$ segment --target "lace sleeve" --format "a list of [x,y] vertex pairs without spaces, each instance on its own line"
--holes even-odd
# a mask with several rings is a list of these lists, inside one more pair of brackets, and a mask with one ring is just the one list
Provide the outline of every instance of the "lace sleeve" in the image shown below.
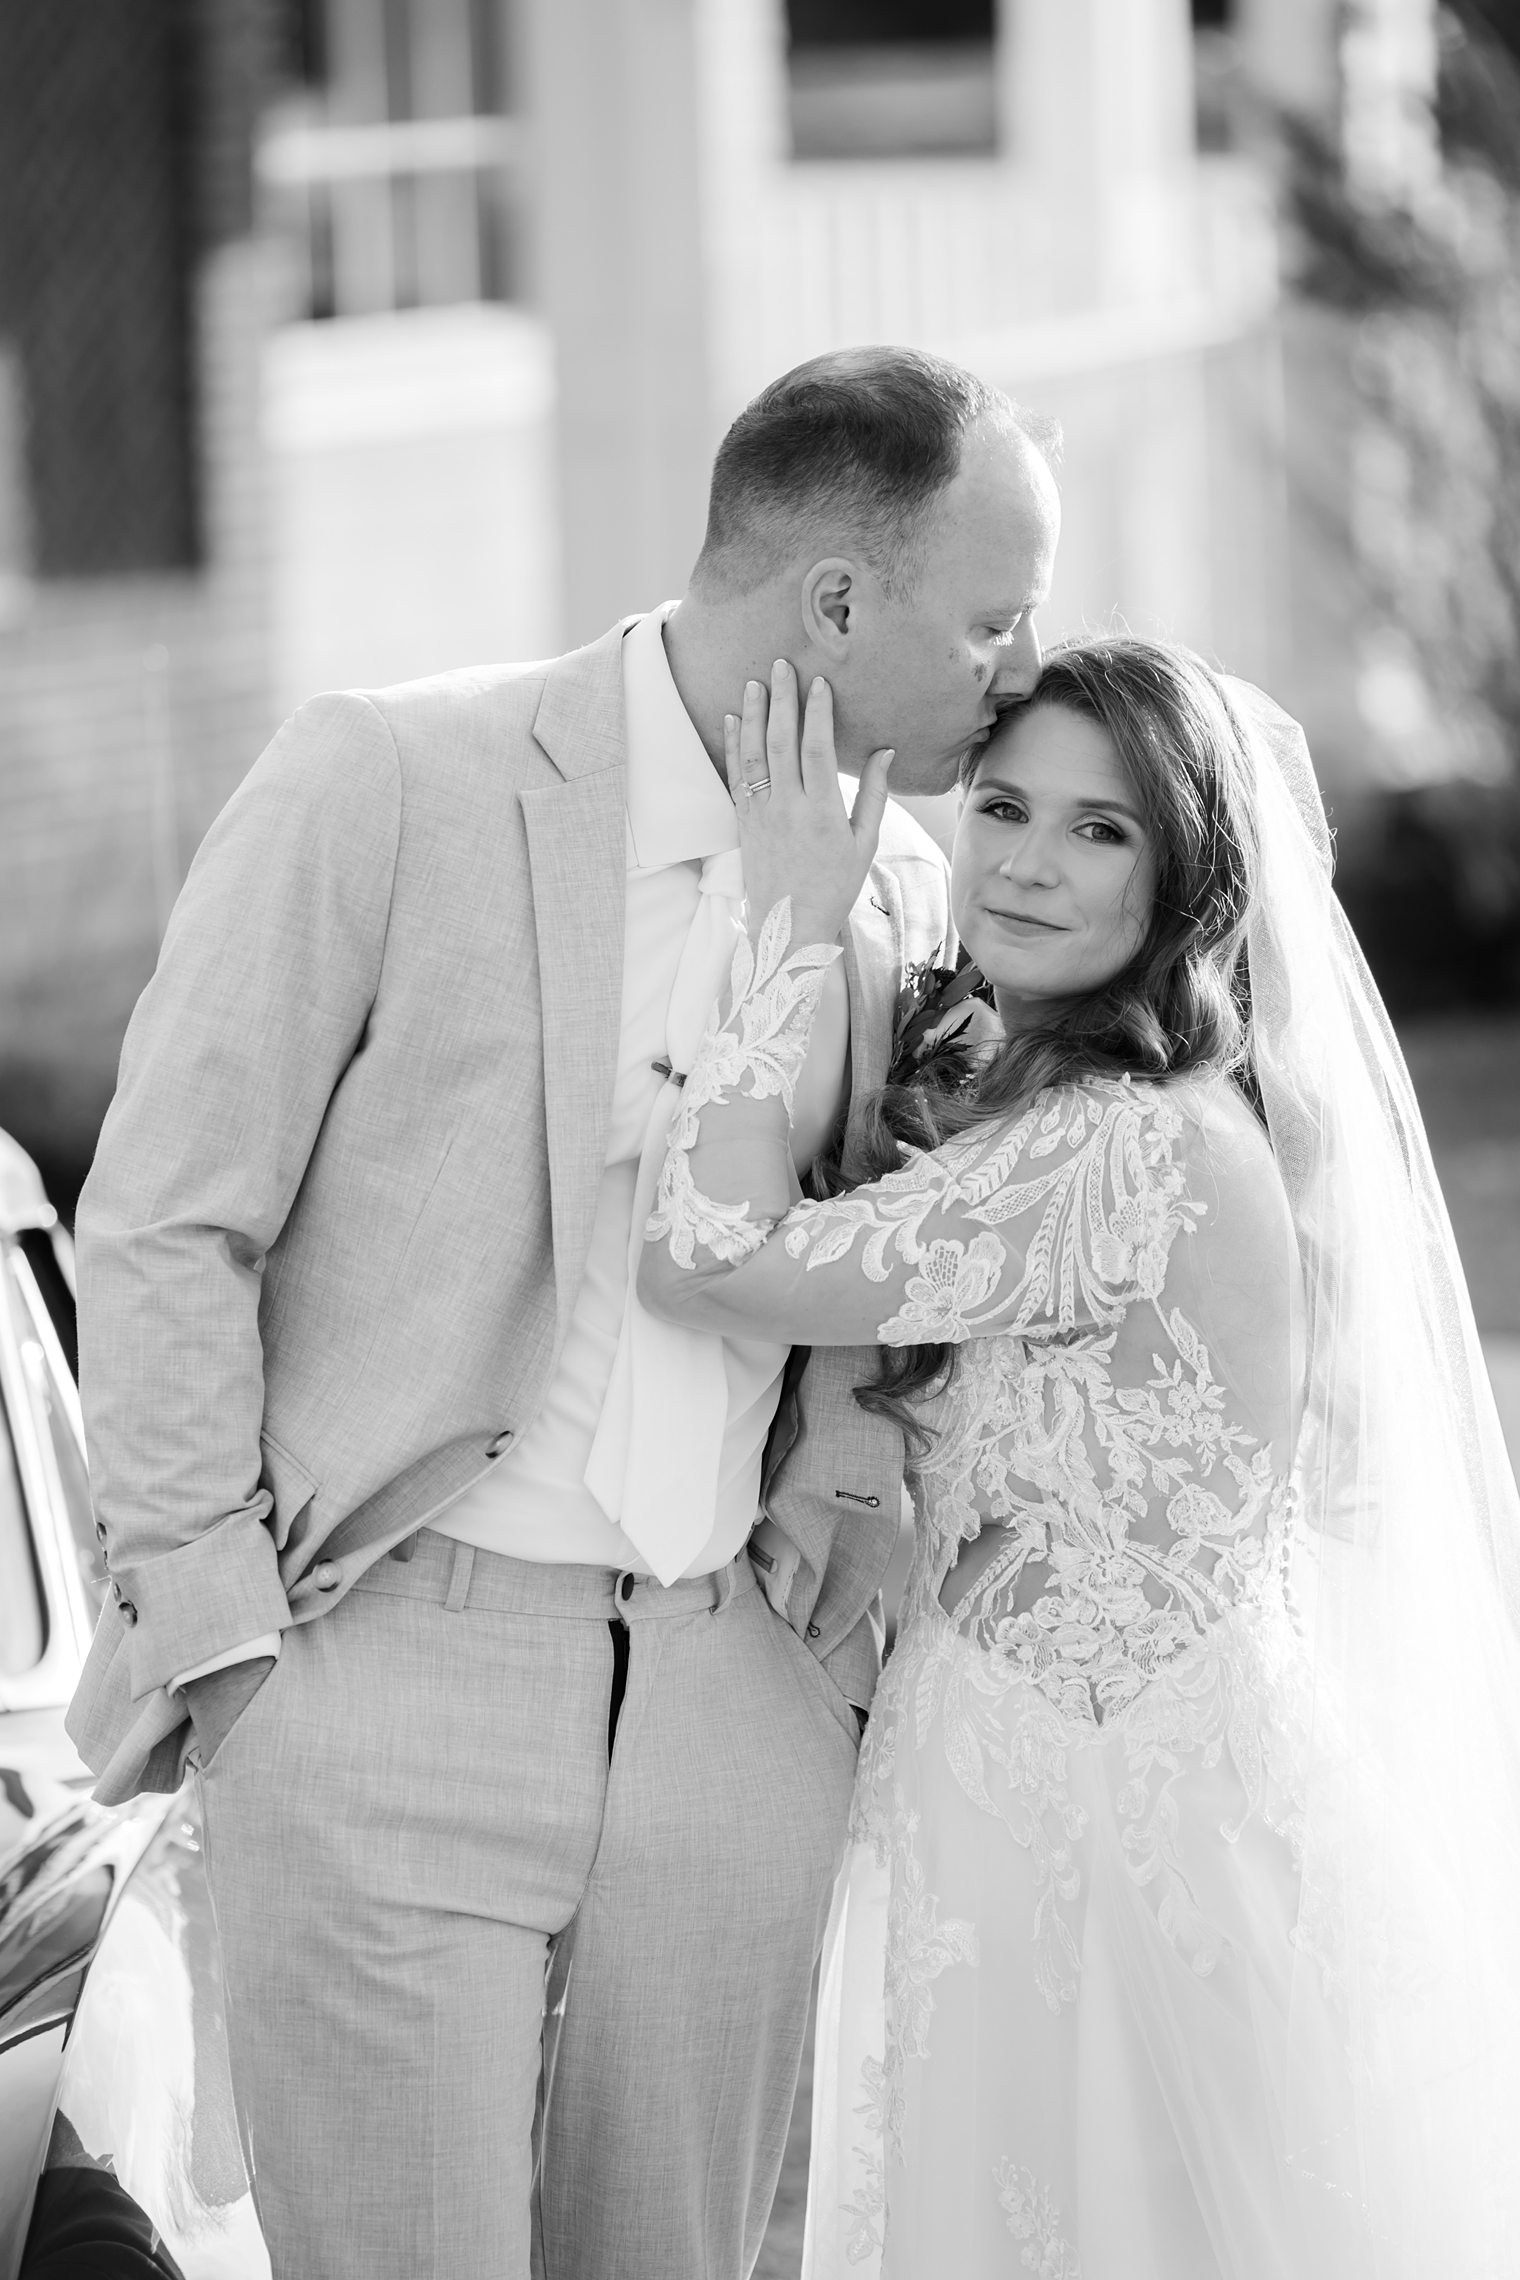
[[[1136,1298],[1160,1296],[1175,1235],[1195,1226],[1204,1206],[1188,1195],[1180,1113],[1162,1088],[1123,1080],[1086,1082],[1043,1093],[1012,1120],[963,1135],[931,1153],[915,1152],[900,1170],[837,1199],[782,1207],[773,1162],[831,950],[811,947],[788,956],[785,905],[770,915],[753,958],[740,950],[729,1017],[709,1033],[683,1093],[648,1234],[639,1285],[646,1305],[699,1327],[820,1344],[959,1342],[998,1331],[1048,1336],[1117,1321]],[[711,1167],[740,1199],[719,1201],[703,1190]]]

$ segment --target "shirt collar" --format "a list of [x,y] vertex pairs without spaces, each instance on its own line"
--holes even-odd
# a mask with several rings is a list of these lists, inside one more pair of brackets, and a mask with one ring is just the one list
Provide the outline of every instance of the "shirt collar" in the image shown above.
[[732,803],[677,692],[664,647],[662,626],[677,604],[672,600],[635,621],[623,639],[622,660],[627,746],[626,801],[630,867],[649,869],[702,858],[738,846],[737,823]]

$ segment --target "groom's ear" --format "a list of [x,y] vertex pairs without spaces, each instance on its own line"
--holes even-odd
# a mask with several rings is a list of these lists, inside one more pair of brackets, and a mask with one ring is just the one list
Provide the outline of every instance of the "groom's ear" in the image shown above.
[[858,574],[855,565],[845,558],[826,558],[812,565],[803,581],[801,597],[803,629],[807,641],[835,665],[845,661],[858,614]]

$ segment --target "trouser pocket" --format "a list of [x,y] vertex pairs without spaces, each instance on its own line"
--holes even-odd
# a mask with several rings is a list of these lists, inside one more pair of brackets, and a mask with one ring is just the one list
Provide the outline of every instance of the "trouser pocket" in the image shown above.
[[862,1727],[855,1708],[835,1683],[816,1655],[790,1624],[767,1607],[767,1612],[782,1634],[784,1647],[795,1664],[800,1666],[803,1683],[810,1688],[857,1753],[860,1745]]

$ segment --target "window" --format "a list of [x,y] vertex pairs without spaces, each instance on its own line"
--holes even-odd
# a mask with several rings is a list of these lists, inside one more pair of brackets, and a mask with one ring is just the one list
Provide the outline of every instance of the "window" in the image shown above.
[[307,315],[322,318],[513,297],[518,282],[509,176],[518,150],[515,129],[505,114],[507,87],[498,0],[306,0],[297,17],[293,57],[304,85],[261,144],[259,168],[275,212],[305,257]]
[[996,150],[993,0],[788,0],[790,106],[793,152],[797,159],[872,159],[986,154]]

